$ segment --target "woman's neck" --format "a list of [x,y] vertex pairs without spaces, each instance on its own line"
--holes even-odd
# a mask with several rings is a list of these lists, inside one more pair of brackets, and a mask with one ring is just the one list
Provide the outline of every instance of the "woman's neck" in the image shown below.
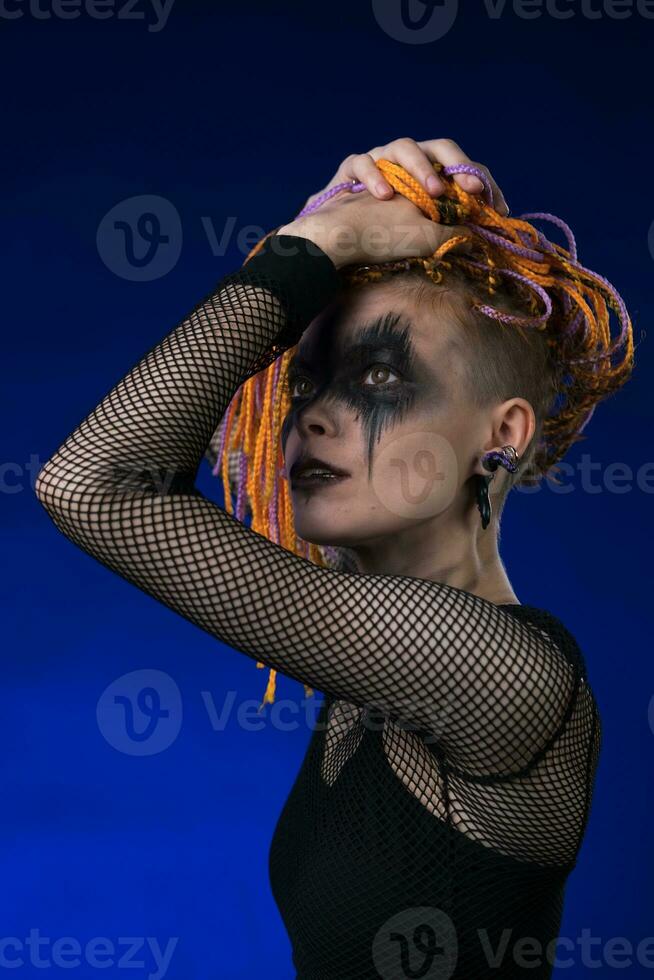
[[410,576],[434,581],[467,591],[495,603],[518,602],[499,554],[497,543],[497,527],[494,521],[483,531],[478,519],[473,523],[435,522],[427,526],[423,523],[386,536],[351,545],[348,550],[354,559],[358,572],[365,574],[382,574]]

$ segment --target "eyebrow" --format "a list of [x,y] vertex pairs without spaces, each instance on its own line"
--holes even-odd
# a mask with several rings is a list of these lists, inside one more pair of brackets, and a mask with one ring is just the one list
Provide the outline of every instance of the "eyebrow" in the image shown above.
[[[341,360],[347,360],[362,352],[373,352],[379,349],[393,349],[403,355],[407,364],[422,363],[415,350],[411,337],[412,321],[403,313],[388,312],[367,322],[357,336],[355,341],[347,345],[340,354]],[[298,352],[290,360],[287,370],[289,375],[301,368],[311,369],[311,361]]]

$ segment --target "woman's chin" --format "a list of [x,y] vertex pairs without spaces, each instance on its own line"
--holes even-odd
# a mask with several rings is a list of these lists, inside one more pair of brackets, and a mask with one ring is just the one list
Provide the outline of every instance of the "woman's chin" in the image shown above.
[[338,536],[333,527],[312,522],[299,522],[294,518],[295,531],[297,535],[305,541],[314,544],[323,546],[325,545],[338,546],[340,543]]
[[326,513],[322,515],[303,513],[301,509],[294,508],[293,512],[294,518],[294,525],[297,535],[307,542],[318,545],[327,545],[336,546],[345,545],[352,537],[347,528],[339,525],[332,514]]

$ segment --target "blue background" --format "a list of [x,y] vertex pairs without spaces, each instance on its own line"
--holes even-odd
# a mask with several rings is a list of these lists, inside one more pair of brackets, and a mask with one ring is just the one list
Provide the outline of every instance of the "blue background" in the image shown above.
[[[651,561],[645,535],[652,527],[652,363],[646,332],[652,317],[652,66],[654,22],[636,11],[618,20],[608,5],[560,4],[575,16],[521,16],[507,3],[500,16],[490,16],[482,4],[467,4],[443,38],[421,44],[399,40],[377,22],[371,3],[206,5],[177,0],[163,29],[153,32],[150,4],[147,20],[41,17],[17,0],[5,1],[21,18],[0,18],[0,70],[3,82],[2,253],[5,374],[2,483],[5,618],[2,675],[1,935],[25,940],[32,928],[49,939],[107,937],[116,947],[105,977],[122,976],[120,937],[179,937],[167,973],[168,980],[286,980],[293,976],[289,944],[266,876],[269,840],[311,735],[302,719],[285,731],[265,714],[260,732],[238,723],[237,704],[262,697],[267,673],[105,569],[62,536],[33,496],[37,469],[108,390],[220,277],[244,261],[235,234],[250,224],[268,230],[293,218],[309,194],[324,186],[343,158],[401,136],[454,138],[472,158],[490,166],[514,213],[548,210],[566,219],[577,235],[581,261],[617,285],[634,320],[637,366],[632,382],[602,405],[568,460],[575,468],[585,453],[597,464],[591,492],[575,470],[568,492],[515,493],[504,512],[502,553],[519,599],[559,614],[581,643],[603,719],[604,741],[593,807],[579,862],[569,881],[561,934],[575,939],[590,929],[598,965],[556,970],[555,977],[615,974],[601,949],[616,936],[634,944],[628,978],[653,975],[634,955],[637,944],[654,933],[652,799]],[[163,671],[180,692],[171,745],[147,756],[134,755],[109,742],[97,719],[106,686],[135,670]],[[178,212],[182,231],[172,235],[173,267],[149,281],[132,281],[97,236],[103,217],[120,202],[137,195],[160,195]],[[213,730],[205,701],[211,696],[219,712],[229,690],[237,700],[224,730]],[[633,479],[612,492],[602,476],[615,461],[630,465]],[[205,229],[212,223],[219,238],[229,218],[235,229],[223,254],[213,254]],[[277,699],[303,699],[302,686],[279,675]],[[140,948],[130,978],[153,973],[152,955]],[[205,465],[198,485],[221,502],[218,482]],[[102,972],[85,963],[64,975],[92,977]],[[43,976],[24,953],[26,964],[13,976]]]

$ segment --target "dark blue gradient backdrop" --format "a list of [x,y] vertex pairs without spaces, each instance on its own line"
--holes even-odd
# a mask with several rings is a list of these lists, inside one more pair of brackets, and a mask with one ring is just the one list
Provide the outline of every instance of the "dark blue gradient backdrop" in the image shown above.
[[[604,742],[594,802],[579,862],[570,879],[561,934],[569,942],[554,976],[654,976],[652,765],[654,744],[650,539],[654,485],[651,343],[654,222],[652,112],[653,9],[623,2],[436,5],[437,37],[417,39],[419,6],[413,28],[400,20],[400,2],[206,4],[176,1],[163,24],[146,0],[100,5],[3,0],[0,22],[2,89],[2,275],[4,403],[1,498],[5,537],[1,731],[2,751],[0,973],[18,977],[166,977],[170,980],[289,980],[293,975],[289,943],[270,891],[266,861],[273,828],[302,760],[316,714],[301,685],[279,675],[277,696],[285,710],[256,715],[268,674],[87,557],[58,532],[33,495],[35,472],[101,398],[226,272],[236,269],[261,233],[293,218],[309,194],[323,186],[344,157],[402,136],[455,139],[472,158],[490,166],[514,213],[549,210],[567,220],[577,236],[580,260],[617,285],[634,319],[637,366],[631,383],[598,408],[583,441],[570,452],[564,491],[515,492],[504,518],[502,553],[520,601],[545,607],[561,617],[580,640],[603,716]],[[218,482],[204,466],[199,486],[222,504]],[[123,235],[110,234],[115,220],[125,222]]]

